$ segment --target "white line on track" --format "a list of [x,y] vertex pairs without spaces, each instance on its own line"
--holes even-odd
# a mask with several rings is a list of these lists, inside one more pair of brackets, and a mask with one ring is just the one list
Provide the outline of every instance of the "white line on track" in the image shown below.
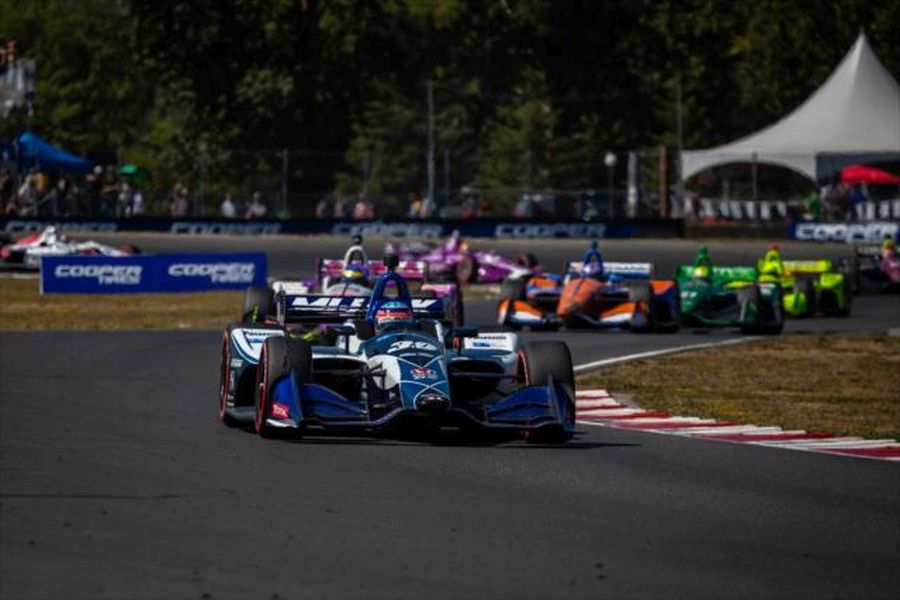
[[762,339],[760,336],[746,336],[715,342],[710,342],[698,344],[694,344],[650,351],[594,361],[578,365],[574,367],[575,374],[586,372],[595,369],[630,361],[689,351],[741,344]]

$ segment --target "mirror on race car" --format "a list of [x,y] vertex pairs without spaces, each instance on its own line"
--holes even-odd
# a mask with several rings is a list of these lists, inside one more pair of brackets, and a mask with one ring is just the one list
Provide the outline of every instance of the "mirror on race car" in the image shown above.
[[464,326],[460,326],[453,329],[453,338],[464,338],[477,337],[479,333],[479,329],[476,327]]

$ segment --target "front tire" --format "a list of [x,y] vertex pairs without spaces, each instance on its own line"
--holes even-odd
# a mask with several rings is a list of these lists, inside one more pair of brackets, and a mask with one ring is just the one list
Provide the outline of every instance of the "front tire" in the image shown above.
[[564,424],[557,426],[548,426],[529,434],[529,441],[544,443],[564,443],[572,438],[575,420],[575,405],[574,401],[575,381],[571,355],[567,345],[557,341],[539,341],[525,344],[519,351],[518,366],[519,383],[523,386],[546,386],[551,379],[567,388],[567,403]]
[[230,393],[231,383],[231,336],[229,327],[224,331],[221,352],[220,375],[219,386],[218,418],[226,427],[234,427],[240,424],[238,421],[226,412],[226,405],[227,399]]

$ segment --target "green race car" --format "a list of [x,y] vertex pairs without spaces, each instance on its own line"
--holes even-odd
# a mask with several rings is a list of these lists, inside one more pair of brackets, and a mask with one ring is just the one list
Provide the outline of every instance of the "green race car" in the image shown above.
[[759,281],[777,284],[782,287],[784,310],[791,317],[811,317],[820,312],[828,316],[849,316],[852,304],[852,295],[851,282],[844,273],[836,271],[830,260],[782,260],[776,248],[770,248],[758,263]]
[[675,277],[679,290],[681,320],[687,325],[710,327],[739,327],[744,334],[778,334],[782,332],[784,323],[784,312],[781,286],[770,282],[758,281],[758,271],[754,267],[732,266],[713,266],[703,246],[693,265],[679,265]]

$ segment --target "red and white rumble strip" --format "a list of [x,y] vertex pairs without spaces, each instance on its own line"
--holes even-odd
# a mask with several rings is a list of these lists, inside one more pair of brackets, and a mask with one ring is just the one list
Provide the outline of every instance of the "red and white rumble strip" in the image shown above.
[[857,437],[841,437],[825,432],[809,432],[802,430],[783,430],[779,427],[767,427],[740,424],[736,422],[692,417],[673,416],[661,411],[652,411],[620,404],[605,389],[589,389],[579,388],[576,392],[576,416],[579,423],[667,434],[727,442],[756,444],[775,447],[895,461],[900,462],[900,442],[892,439],[865,439]]

